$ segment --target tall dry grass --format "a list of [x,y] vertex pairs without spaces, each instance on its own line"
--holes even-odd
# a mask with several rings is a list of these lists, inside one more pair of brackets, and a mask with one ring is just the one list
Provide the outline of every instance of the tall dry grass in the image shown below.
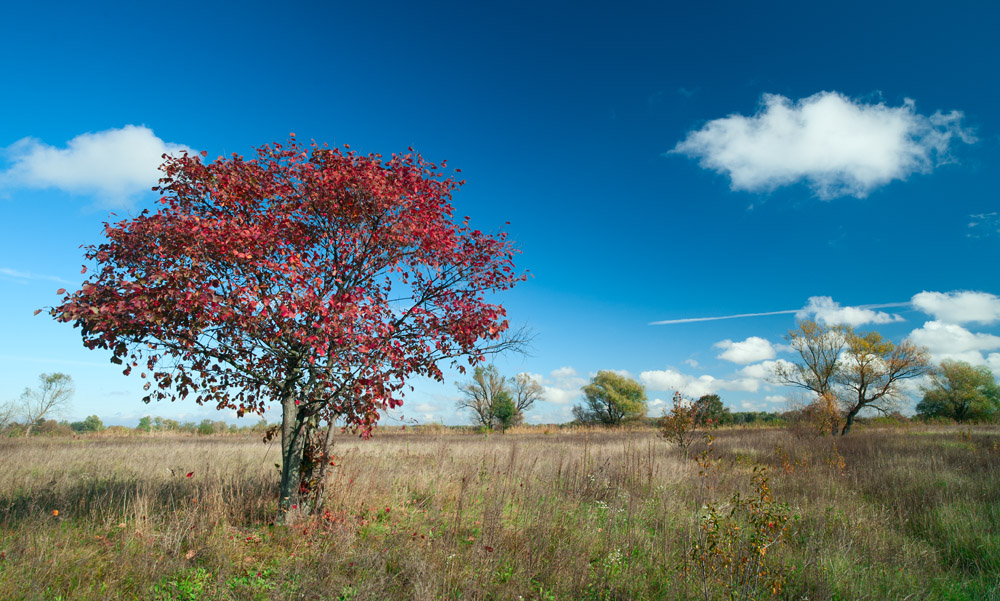
[[[752,469],[767,468],[774,504],[788,504],[789,527],[762,563],[785,582],[779,590],[754,589],[755,598],[823,599],[1000,599],[1000,431],[994,427],[861,430],[845,438],[797,438],[782,430],[717,430],[712,452],[718,464],[708,473],[648,430],[527,429],[506,435],[454,434],[445,429],[395,430],[365,442],[345,435],[337,439],[326,515],[293,528],[270,526],[276,507],[278,449],[251,437],[175,437],[0,440],[0,599],[704,599],[705,580],[692,553],[705,503],[714,502],[725,512],[735,492],[753,498]],[[714,580],[707,589],[709,598],[730,598],[724,582]]]

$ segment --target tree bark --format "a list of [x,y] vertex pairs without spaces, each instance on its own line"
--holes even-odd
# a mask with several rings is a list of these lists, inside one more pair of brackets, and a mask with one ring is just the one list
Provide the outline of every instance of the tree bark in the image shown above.
[[321,510],[325,501],[325,497],[327,489],[327,471],[330,464],[330,460],[331,456],[330,451],[333,441],[334,429],[334,421],[332,418],[328,423],[328,429],[325,436],[321,456],[321,461],[315,496],[315,503],[314,508],[317,512]]
[[859,411],[852,411],[847,414],[844,427],[841,431],[841,436],[844,436],[848,434],[853,424],[856,415]]
[[305,409],[305,405],[296,405],[294,394],[283,401],[282,430],[282,459],[278,511],[275,523],[284,524],[291,524],[305,511],[301,506],[300,484],[302,460],[309,435]]

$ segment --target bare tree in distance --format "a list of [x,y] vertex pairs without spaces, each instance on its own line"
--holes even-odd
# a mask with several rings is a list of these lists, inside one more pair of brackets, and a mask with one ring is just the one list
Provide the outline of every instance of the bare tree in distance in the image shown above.
[[0,430],[4,429],[9,425],[13,423],[17,412],[16,404],[10,401],[0,404]]
[[69,375],[57,373],[48,374],[44,373],[39,375],[39,385],[37,390],[29,388],[25,390],[21,397],[20,412],[25,422],[25,436],[29,436],[33,428],[39,420],[46,416],[58,415],[68,408],[70,399],[74,391],[72,379]]
[[[524,421],[524,413],[532,407],[535,402],[543,397],[544,389],[529,374],[521,373],[514,377],[504,377],[494,365],[476,367],[470,381],[455,383],[462,395],[457,404],[458,409],[471,411],[474,423],[485,428],[492,429],[500,426],[499,420],[504,421],[503,427],[520,424]],[[513,403],[513,414],[502,420],[498,414],[499,405],[508,399]]]
[[515,425],[523,422],[525,412],[531,408],[535,402],[541,399],[544,395],[544,388],[534,379],[528,373],[520,373],[511,379],[513,401],[515,406]]
[[493,428],[496,415],[496,402],[507,390],[507,379],[499,373],[495,365],[475,367],[471,380],[456,384],[462,396],[457,403],[459,410],[466,409],[471,411],[475,423],[489,429]]

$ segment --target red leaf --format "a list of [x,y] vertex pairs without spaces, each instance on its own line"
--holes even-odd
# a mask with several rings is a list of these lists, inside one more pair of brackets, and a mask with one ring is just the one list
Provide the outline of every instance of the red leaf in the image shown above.
[[56,294],[63,294],[67,291],[66,290],[65,288],[61,288],[56,291]]
[[194,472],[193,471],[188,473],[187,473],[185,477],[187,478],[191,478],[193,476]]

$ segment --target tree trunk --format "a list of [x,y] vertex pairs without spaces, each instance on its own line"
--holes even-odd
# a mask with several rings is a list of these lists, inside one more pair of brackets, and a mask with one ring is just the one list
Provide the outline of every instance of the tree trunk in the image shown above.
[[321,461],[315,494],[315,501],[314,510],[318,512],[322,509],[325,499],[327,488],[327,473],[331,458],[330,449],[333,443],[334,427],[334,421],[332,418],[328,423],[328,429],[325,436],[321,456]]
[[300,485],[302,460],[309,436],[309,431],[304,408],[296,405],[294,396],[284,399],[283,409],[281,437],[282,452],[281,479],[279,493],[278,515],[276,517],[276,524],[293,524],[297,517],[305,513],[305,508],[301,507]]
[[857,410],[847,413],[845,424],[841,432],[841,436],[844,436],[848,434],[853,424],[855,417],[859,411]]

